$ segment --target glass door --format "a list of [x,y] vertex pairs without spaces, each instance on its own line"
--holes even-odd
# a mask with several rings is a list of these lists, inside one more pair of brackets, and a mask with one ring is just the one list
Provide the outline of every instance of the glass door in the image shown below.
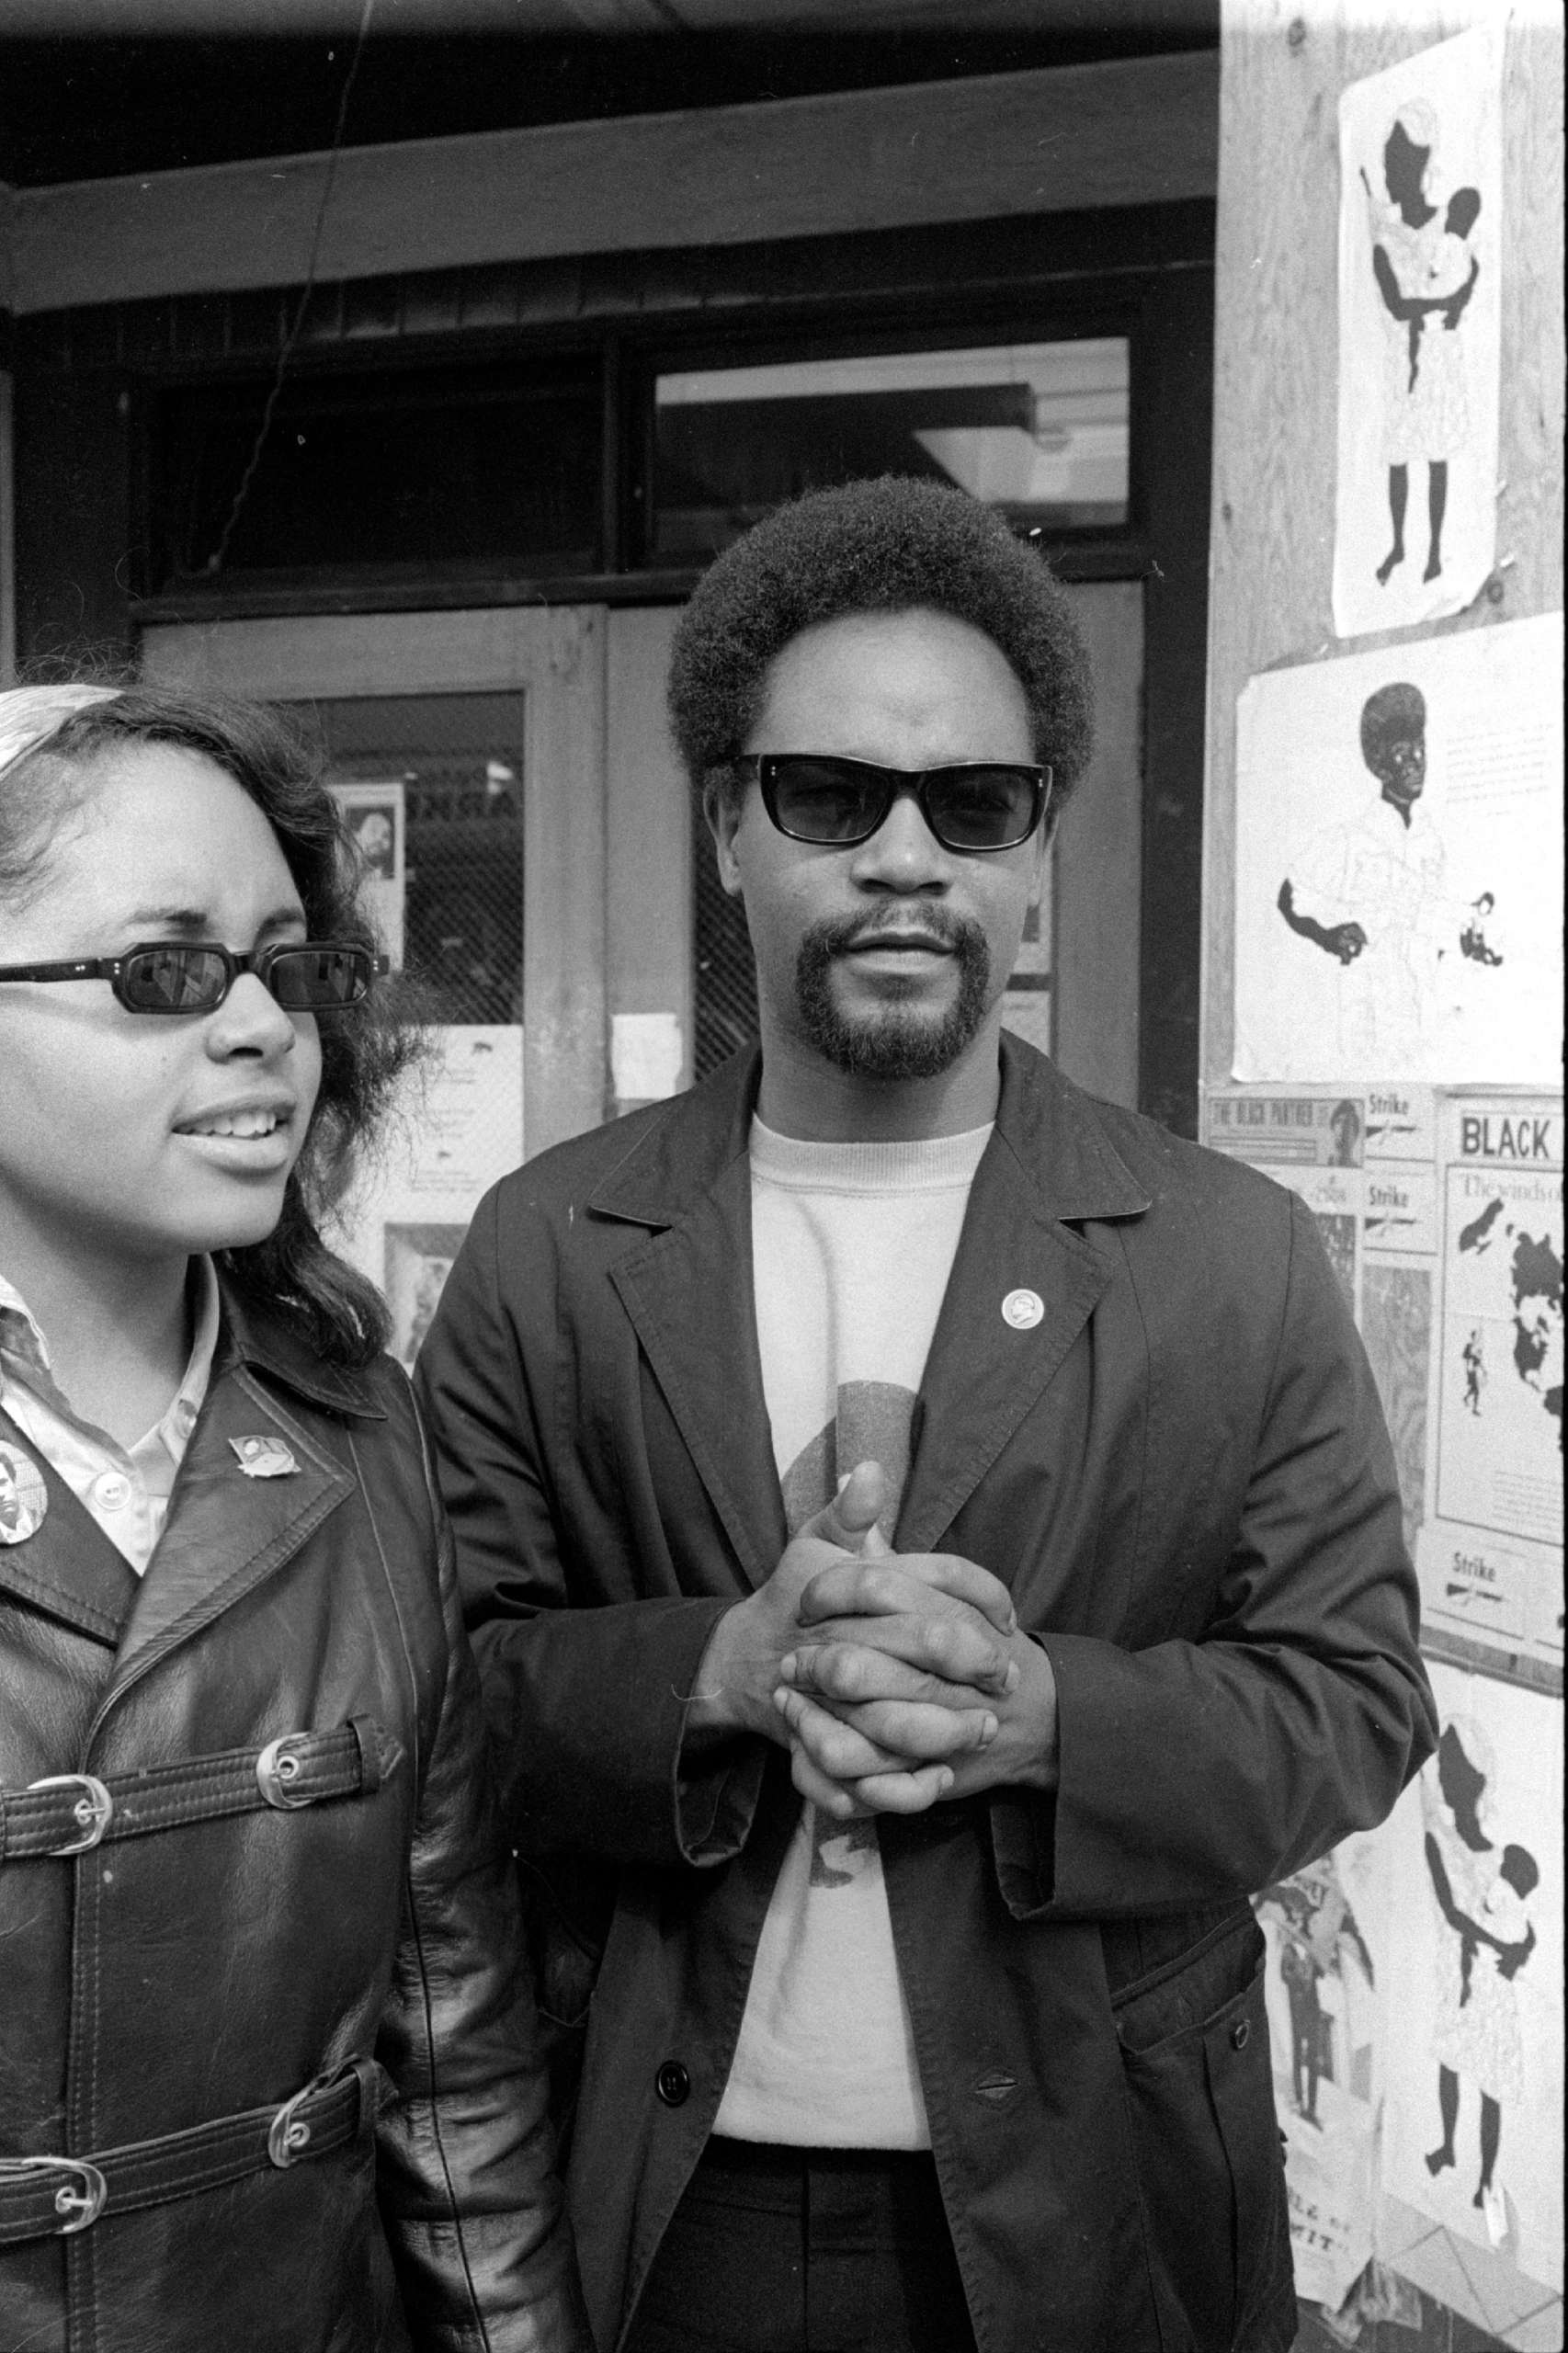
[[416,974],[430,1008],[433,1051],[407,1091],[383,1153],[346,1173],[334,1241],[381,1287],[393,1313],[393,1352],[411,1364],[460,1238],[483,1190],[529,1154],[597,1122],[609,1108],[605,1003],[605,614],[602,608],[233,623],[149,631],[143,648],[147,675],[209,685],[294,707],[320,730],[329,777],[365,858],[365,902],[394,965]]

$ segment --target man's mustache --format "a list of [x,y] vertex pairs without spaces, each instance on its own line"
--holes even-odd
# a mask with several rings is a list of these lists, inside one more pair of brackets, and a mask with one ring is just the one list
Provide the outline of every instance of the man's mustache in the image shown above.
[[909,917],[869,921],[862,917],[824,918],[812,926],[807,937],[813,957],[824,959],[883,946],[932,945],[963,955],[984,944],[982,927],[971,918],[961,916],[944,907],[932,907]]

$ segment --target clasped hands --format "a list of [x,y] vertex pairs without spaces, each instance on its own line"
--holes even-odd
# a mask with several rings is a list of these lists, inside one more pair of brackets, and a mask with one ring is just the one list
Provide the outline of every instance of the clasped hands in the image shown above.
[[750,1730],[789,1747],[796,1789],[838,1820],[882,1812],[919,1813],[943,1798],[971,1794],[1005,1782],[1051,1788],[1056,1779],[1055,1679],[1044,1652],[1019,1631],[1009,1592],[988,1570],[954,1553],[894,1554],[876,1527],[887,1487],[879,1464],[858,1465],[834,1500],[792,1539],[769,1580],[722,1619],[701,1663],[688,1725],[697,1733]]

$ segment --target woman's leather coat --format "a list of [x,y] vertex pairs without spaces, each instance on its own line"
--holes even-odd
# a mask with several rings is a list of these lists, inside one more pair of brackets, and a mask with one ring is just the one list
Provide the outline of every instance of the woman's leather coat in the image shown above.
[[53,2353],[384,2353],[394,2347],[585,2353],[588,2342],[554,2175],[509,1870],[493,1841],[472,1665],[458,1623],[450,1560],[406,1382],[385,1362],[356,1375],[326,1368],[278,1324],[246,1324],[226,1301],[223,1340],[156,1553],[141,1583],[62,1482],[24,1447],[49,1486],[43,1524],[0,1548],[0,2347]]

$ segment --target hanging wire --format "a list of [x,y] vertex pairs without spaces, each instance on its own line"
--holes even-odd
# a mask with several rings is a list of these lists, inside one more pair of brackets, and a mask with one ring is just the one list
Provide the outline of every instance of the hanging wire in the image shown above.
[[283,339],[256,436],[218,543],[206,564],[208,574],[219,573],[246,501],[268,437],[277,405],[315,286],[319,255],[344,136],[349,103],[377,0],[364,0],[354,49],[343,86],[309,254],[305,279],[290,324]]

